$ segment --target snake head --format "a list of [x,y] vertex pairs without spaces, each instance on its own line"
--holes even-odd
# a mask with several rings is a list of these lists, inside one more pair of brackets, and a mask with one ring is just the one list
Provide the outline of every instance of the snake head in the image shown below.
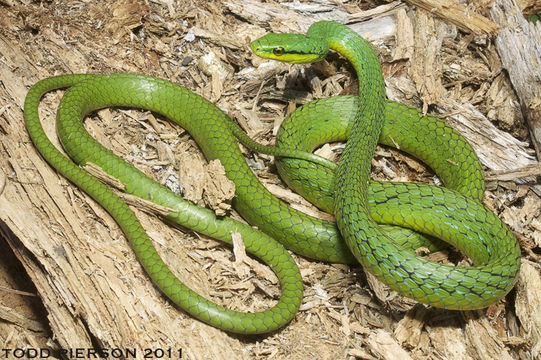
[[250,47],[255,54],[263,58],[272,59],[290,63],[310,63],[318,61],[324,58],[327,54],[329,50],[328,41],[316,38],[311,38],[305,35],[297,34],[269,33],[251,43]]

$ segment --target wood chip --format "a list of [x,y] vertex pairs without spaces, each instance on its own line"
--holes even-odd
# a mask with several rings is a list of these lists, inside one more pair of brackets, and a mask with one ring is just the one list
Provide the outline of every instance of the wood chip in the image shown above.
[[510,170],[490,171],[486,173],[486,180],[490,180],[509,181],[517,180],[523,178],[533,178],[541,175],[541,164],[531,164],[533,165],[528,165],[522,168]]
[[409,348],[415,348],[419,345],[423,328],[425,323],[428,319],[429,313],[424,305],[416,305],[406,313],[403,319],[399,321],[394,333],[400,344],[405,345]]
[[394,358],[398,359],[412,359],[410,355],[404,350],[388,332],[382,329],[378,329],[370,334],[367,340],[367,346],[370,350],[373,353],[377,356],[383,358],[390,359]]
[[235,194],[235,184],[227,178],[224,167],[218,159],[210,161],[205,170],[205,174],[203,198],[206,204],[215,211],[217,215],[222,216],[227,214],[231,208],[231,202]]
[[466,320],[465,333],[467,343],[474,358],[498,359],[507,360],[511,360],[512,357],[494,328],[492,327],[487,318],[473,312],[463,312],[462,315]]
[[239,277],[244,278],[248,275],[250,271],[246,264],[247,262],[247,256],[246,251],[242,237],[240,233],[232,233],[233,249],[235,257],[235,269],[238,273]]
[[432,17],[429,12],[421,9],[418,12],[417,20],[414,27],[414,32],[415,40],[413,53],[410,70],[410,74],[416,85],[418,91],[423,102],[423,113],[427,113],[428,105],[438,103],[444,94],[444,89],[440,79],[440,75],[442,71],[441,64],[441,60],[439,56],[444,36],[447,30],[442,22]]
[[396,42],[396,47],[393,52],[392,58],[394,62],[395,61],[405,59],[410,59],[414,54],[414,27],[405,9],[402,8],[397,11],[396,15],[396,19],[397,23],[395,32]]

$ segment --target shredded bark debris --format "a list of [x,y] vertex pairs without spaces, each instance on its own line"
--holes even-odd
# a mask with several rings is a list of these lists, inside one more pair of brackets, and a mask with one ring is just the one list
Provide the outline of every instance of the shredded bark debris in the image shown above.
[[[340,0],[286,1],[121,0],[56,2],[23,0],[0,0],[0,230],[2,251],[0,255],[0,338],[4,348],[120,348],[181,349],[185,359],[541,359],[541,172],[535,149],[539,140],[538,95],[527,92],[541,68],[524,75],[520,66],[509,66],[512,49],[527,46],[519,41],[530,41],[531,51],[539,51],[541,25],[523,24],[519,18],[540,11],[535,1],[494,0],[461,2],[448,0],[363,1]],[[146,74],[171,80],[209,99],[233,118],[257,142],[272,145],[282,119],[296,108],[317,98],[356,93],[357,85],[351,66],[337,55],[313,65],[291,65],[259,59],[249,51],[249,43],[268,32],[303,32],[316,20],[332,20],[347,24],[371,41],[383,65],[388,97],[437,115],[461,132],[476,149],[488,176],[484,203],[512,229],[523,250],[522,270],[516,286],[506,298],[484,310],[460,312],[431,308],[399,296],[360,267],[320,263],[294,255],[304,280],[304,296],[300,311],[287,327],[269,335],[253,337],[231,335],[201,323],[170,304],[145,275],[118,226],[102,208],[50,168],[36,152],[24,128],[22,108],[27,89],[38,80],[55,74],[128,72]],[[94,138],[147,174],[193,202],[240,220],[230,203],[235,191],[219,162],[208,164],[190,136],[182,129],[149,112],[126,109],[104,109],[89,117],[84,124]],[[150,209],[131,203],[165,262],[180,279],[203,296],[237,311],[259,311],[274,305],[280,293],[276,277],[267,267],[247,256],[239,237],[233,247],[163,222],[151,213],[168,209]],[[373,179],[442,184],[430,169],[398,150],[379,147],[373,161]],[[276,173],[272,157],[252,153],[242,148],[247,161],[262,183],[274,194],[301,211],[323,218],[333,219],[287,189]],[[53,121],[61,91],[43,97],[40,113],[46,132],[59,148]],[[318,154],[337,161],[344,144],[329,144],[318,150]],[[451,250],[428,255],[438,261],[450,263],[461,255]],[[507,29],[510,20],[524,27],[533,38],[529,40]],[[512,19],[501,19],[501,9],[516,9]]]

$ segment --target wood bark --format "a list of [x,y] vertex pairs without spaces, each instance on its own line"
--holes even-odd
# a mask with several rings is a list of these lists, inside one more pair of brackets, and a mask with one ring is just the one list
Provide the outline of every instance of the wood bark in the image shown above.
[[517,3],[513,0],[496,0],[490,11],[492,19],[501,26],[496,38],[495,43],[503,65],[506,70],[520,100],[522,112],[529,125],[531,138],[537,153],[537,159],[541,161],[541,26],[526,21]]

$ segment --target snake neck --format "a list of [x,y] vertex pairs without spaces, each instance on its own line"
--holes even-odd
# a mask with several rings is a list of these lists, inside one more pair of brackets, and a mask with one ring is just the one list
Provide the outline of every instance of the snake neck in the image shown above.
[[307,35],[327,39],[330,48],[344,56],[354,67],[358,76],[360,105],[352,129],[350,139],[343,154],[336,173],[336,187],[350,189],[337,196],[335,205],[337,208],[345,203],[355,202],[362,207],[368,208],[368,201],[366,194],[370,178],[371,162],[383,124],[384,119],[383,115],[385,104],[385,89],[381,66],[377,57],[370,44],[354,31],[345,26],[330,22],[318,22],[311,26]]
[[347,59],[353,66],[358,76],[359,90],[359,96],[361,100],[361,113],[372,114],[381,114],[384,107],[385,92],[384,81],[380,64],[376,54],[369,43],[349,27],[332,22],[323,21],[312,24],[307,33],[307,37],[316,37],[328,40],[329,48],[337,52]]

